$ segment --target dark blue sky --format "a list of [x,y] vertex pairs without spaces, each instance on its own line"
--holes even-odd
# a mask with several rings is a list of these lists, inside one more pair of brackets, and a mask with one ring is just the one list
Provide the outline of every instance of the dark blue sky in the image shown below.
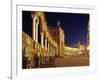
[[86,44],[86,37],[88,24],[89,16],[89,14],[83,14],[69,13],[52,13],[46,12],[45,14],[48,26],[56,27],[57,23],[57,21],[60,21],[60,24],[63,30],[64,30],[65,36],[65,43],[68,44],[73,45],[79,42],[80,40],[81,44]]
[[[89,14],[83,14],[69,13],[59,13],[45,12],[45,16],[47,21],[47,25],[55,28],[57,25],[57,21],[60,21],[61,28],[64,30],[65,38],[65,43],[71,45],[73,45],[79,42],[79,40],[82,44],[86,44],[86,38],[88,23],[89,18]],[[23,31],[24,31],[31,36],[32,36],[32,24],[31,11],[23,11],[22,13]]]

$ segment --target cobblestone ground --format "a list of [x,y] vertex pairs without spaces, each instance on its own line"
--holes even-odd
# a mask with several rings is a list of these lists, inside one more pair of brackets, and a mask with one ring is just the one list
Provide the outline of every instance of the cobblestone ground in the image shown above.
[[75,57],[71,57],[57,58],[55,59],[54,63],[56,67],[65,67],[78,66],[88,66],[89,64],[89,57],[85,56],[79,56]]
[[85,56],[78,56],[74,57],[76,56],[72,57],[74,56],[70,57],[66,56],[65,57],[55,58],[54,60],[46,62],[45,64],[40,64],[40,68],[45,68],[58,67],[67,67],[80,66],[89,66],[89,57]]
[[41,63],[40,68],[45,68],[56,67],[54,64],[50,64],[46,63],[48,64],[42,64]]
[[43,64],[40,64],[40,68],[47,68],[52,67],[56,67],[54,64],[54,60],[50,61],[49,61]]

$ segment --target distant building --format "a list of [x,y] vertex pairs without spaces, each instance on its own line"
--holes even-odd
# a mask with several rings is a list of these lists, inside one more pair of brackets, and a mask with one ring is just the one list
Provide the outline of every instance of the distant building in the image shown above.
[[89,41],[90,43],[89,39],[90,29],[90,20],[88,23],[88,27],[87,38],[87,50],[89,50]]
[[64,51],[65,51],[65,55],[68,56],[75,56],[84,55],[85,53],[85,45],[82,45],[79,41],[78,44],[75,45],[75,47],[65,46]]

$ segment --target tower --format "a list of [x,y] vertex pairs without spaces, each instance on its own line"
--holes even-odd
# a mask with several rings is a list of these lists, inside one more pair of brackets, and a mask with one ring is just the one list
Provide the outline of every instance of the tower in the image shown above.
[[58,37],[57,41],[58,47],[58,52],[59,56],[63,56],[64,51],[63,53],[64,50],[64,32],[62,28],[61,27],[59,19],[57,22],[57,32],[58,36],[56,37]]

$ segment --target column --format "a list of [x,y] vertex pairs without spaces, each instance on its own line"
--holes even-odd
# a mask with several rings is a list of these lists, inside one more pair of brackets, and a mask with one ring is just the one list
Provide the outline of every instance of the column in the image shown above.
[[38,23],[36,23],[36,42],[38,42]]
[[47,50],[47,37],[45,40],[45,47]]
[[35,40],[36,42],[37,30],[37,24],[35,22]]
[[35,17],[32,16],[32,21],[33,19],[32,23],[33,21],[32,26],[32,30],[33,28],[32,33],[32,37],[34,41],[35,39],[35,32],[36,34],[35,29]]

